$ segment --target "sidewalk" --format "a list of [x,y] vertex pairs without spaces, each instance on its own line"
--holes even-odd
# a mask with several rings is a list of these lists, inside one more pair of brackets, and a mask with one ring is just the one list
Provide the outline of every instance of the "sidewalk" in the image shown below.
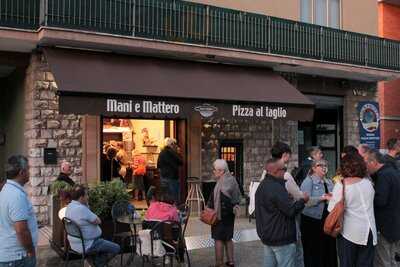
[[[250,224],[247,218],[240,218],[236,220],[235,227],[234,241],[235,245],[235,260],[236,266],[250,267],[262,265],[263,245],[258,239],[255,229],[255,219]],[[186,239],[191,261],[193,267],[206,267],[214,264],[214,243],[210,236],[210,227],[201,222],[198,218],[191,218],[187,228]],[[40,238],[38,252],[38,266],[42,267],[49,266],[58,266],[64,264],[63,260],[51,249],[47,239],[51,236],[48,228],[40,230]],[[119,257],[112,261],[109,266],[116,267],[120,265]],[[141,258],[135,257],[134,265],[132,264],[129,266],[141,266]],[[70,261],[69,266],[82,266],[80,261]],[[128,255],[123,258],[128,260]],[[144,266],[150,266],[149,263]]]
[[[253,241],[251,242],[235,243],[235,266],[246,267],[251,267],[262,266],[263,256],[263,249],[261,241]],[[207,267],[214,264],[214,248],[206,248],[204,249],[193,250],[189,252],[191,261],[191,267]],[[48,246],[39,248],[39,252],[38,267],[51,267],[64,265],[64,263],[52,249]],[[116,258],[108,265],[114,267],[120,266],[120,257],[116,257]],[[81,261],[76,260],[70,262],[69,267],[81,267]],[[141,266],[141,260],[139,257],[135,257],[134,264],[128,266]],[[124,263],[129,258],[127,254],[124,258]],[[148,267],[152,265],[146,263],[145,266]],[[173,266],[178,266],[175,261]],[[157,266],[162,266],[161,264]]]

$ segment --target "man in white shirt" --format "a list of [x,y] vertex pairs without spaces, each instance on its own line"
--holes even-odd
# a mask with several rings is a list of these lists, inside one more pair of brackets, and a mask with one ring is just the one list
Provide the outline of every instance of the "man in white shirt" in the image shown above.
[[[75,185],[71,194],[72,201],[67,207],[65,216],[78,224],[81,230],[84,240],[86,254],[87,253],[97,252],[97,256],[94,260],[95,266],[104,266],[107,262],[107,260],[112,258],[112,257],[120,252],[120,246],[113,242],[100,238],[102,233],[102,232],[99,226],[101,222],[100,218],[89,209],[88,204],[88,196],[86,188],[81,185]],[[70,236],[68,236],[71,248],[78,253],[82,253],[82,243],[80,239]]]
[[[289,162],[292,154],[290,147],[285,143],[281,142],[276,142],[273,146],[270,152],[272,157],[276,159],[279,159],[280,163],[286,166]],[[284,174],[284,178],[286,182],[285,185],[286,189],[292,198],[296,201],[304,198],[305,196],[298,186],[293,177],[287,170]],[[296,252],[295,267],[304,267],[303,246],[302,246],[300,230],[299,225],[299,218],[297,218],[296,221],[297,240],[296,245]]]

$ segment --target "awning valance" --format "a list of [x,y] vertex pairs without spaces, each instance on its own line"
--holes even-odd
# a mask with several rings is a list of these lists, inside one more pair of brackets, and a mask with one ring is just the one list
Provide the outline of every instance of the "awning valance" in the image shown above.
[[[166,116],[174,108],[167,105],[179,105],[179,113],[176,117],[195,111],[216,115],[221,111],[223,116],[239,114],[239,117],[250,117],[252,107],[254,115],[259,108],[258,117],[263,117],[269,112],[274,119],[279,111],[282,118],[294,120],[311,120],[313,115],[313,103],[305,96],[279,75],[267,69],[207,63],[202,63],[103,53],[73,50],[44,48],[45,55],[60,91],[60,113],[92,114],[113,115],[121,114],[128,115],[144,115],[150,109],[150,105],[154,105],[152,116],[156,116],[159,109]],[[84,105],[76,105],[79,103],[87,103]]]

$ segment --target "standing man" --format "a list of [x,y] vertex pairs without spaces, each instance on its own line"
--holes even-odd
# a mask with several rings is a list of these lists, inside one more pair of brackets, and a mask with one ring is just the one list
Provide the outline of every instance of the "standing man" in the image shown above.
[[400,173],[394,169],[390,165],[384,164],[384,157],[376,150],[370,150],[365,157],[367,168],[369,173],[375,182],[375,188],[374,207],[376,223],[378,234],[378,243],[376,247],[374,265],[376,267],[388,267],[399,266],[395,259],[396,253],[400,253],[400,211]]
[[387,145],[388,153],[384,156],[385,162],[385,164],[392,166],[395,170],[399,171],[400,170],[398,161],[396,159],[400,152],[400,142],[395,138],[391,138],[387,141]]
[[303,162],[301,166],[296,175],[295,180],[298,185],[301,185],[304,179],[306,178],[311,167],[311,163],[315,160],[319,161],[319,160],[323,159],[323,153],[319,146],[312,146],[307,149],[308,156]]
[[[276,142],[273,146],[271,150],[271,156],[275,159],[277,159],[279,163],[285,166],[289,163],[291,156],[292,152],[289,146],[285,143],[281,142]],[[296,183],[292,175],[286,170],[284,174],[285,186],[290,196],[296,201],[300,200],[300,199],[304,198],[304,194]],[[303,248],[301,239],[300,224],[300,216],[297,216],[296,221],[296,234],[297,238],[296,247],[295,267],[304,267],[304,261]]]
[[0,267],[12,266],[31,267],[36,266],[36,259],[35,248],[37,244],[38,236],[38,229],[36,217],[31,203],[23,187],[29,180],[29,168],[27,158],[20,155],[9,157],[6,171],[7,181],[0,193]]
[[277,159],[269,159],[266,164],[267,176],[260,184],[257,190],[255,198],[256,204],[256,224],[257,232],[264,245],[264,267],[295,267],[296,247],[297,238],[295,218],[301,212],[309,198],[306,194],[299,201],[294,201],[289,195],[285,187],[284,173],[286,169],[282,163]]
[[179,173],[179,168],[183,163],[181,157],[178,152],[180,147],[178,147],[175,139],[167,137],[165,140],[165,146],[160,153],[158,158],[157,167],[159,168],[160,172],[161,179],[161,183],[167,185],[169,189],[170,193],[174,200],[176,205],[179,205],[180,201],[180,196]]
[[57,178],[58,181],[63,181],[67,183],[71,186],[73,186],[75,185],[74,181],[70,178],[70,176],[72,173],[72,167],[70,163],[66,161],[63,161],[61,164],[61,170],[59,175]]

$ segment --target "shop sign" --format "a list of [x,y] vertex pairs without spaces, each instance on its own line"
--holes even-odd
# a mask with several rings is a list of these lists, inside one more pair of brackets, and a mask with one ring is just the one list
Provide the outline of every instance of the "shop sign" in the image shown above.
[[164,101],[154,101],[146,100],[138,101],[128,100],[128,101],[113,99],[107,99],[106,112],[114,113],[115,112],[137,114],[156,114],[175,115],[179,114],[181,109],[182,109],[179,104],[175,104],[167,103]]
[[210,118],[214,117],[219,118],[267,119],[278,120],[276,119],[301,120],[304,118],[312,118],[312,110],[308,107],[275,105],[266,103],[264,104],[228,103],[220,101],[210,102],[203,102],[193,99],[191,100],[160,98],[128,97],[81,96],[67,95],[60,95],[60,114],[83,114],[127,117],[158,118],[162,119],[169,118],[173,119],[178,118],[188,118],[194,113],[198,113],[204,118]]
[[223,104],[215,105],[204,103],[205,104],[195,106],[194,109],[195,111],[199,112],[202,117],[207,118],[211,117],[215,115],[227,117],[248,118],[258,118],[281,119],[285,119],[287,116],[287,112],[286,108],[281,107],[261,106],[254,106],[233,104],[231,105]]
[[359,116],[359,122],[360,144],[366,144],[370,147],[375,149],[379,149],[380,145],[380,122],[379,103],[372,101],[363,101],[358,103],[358,107],[357,109]]

